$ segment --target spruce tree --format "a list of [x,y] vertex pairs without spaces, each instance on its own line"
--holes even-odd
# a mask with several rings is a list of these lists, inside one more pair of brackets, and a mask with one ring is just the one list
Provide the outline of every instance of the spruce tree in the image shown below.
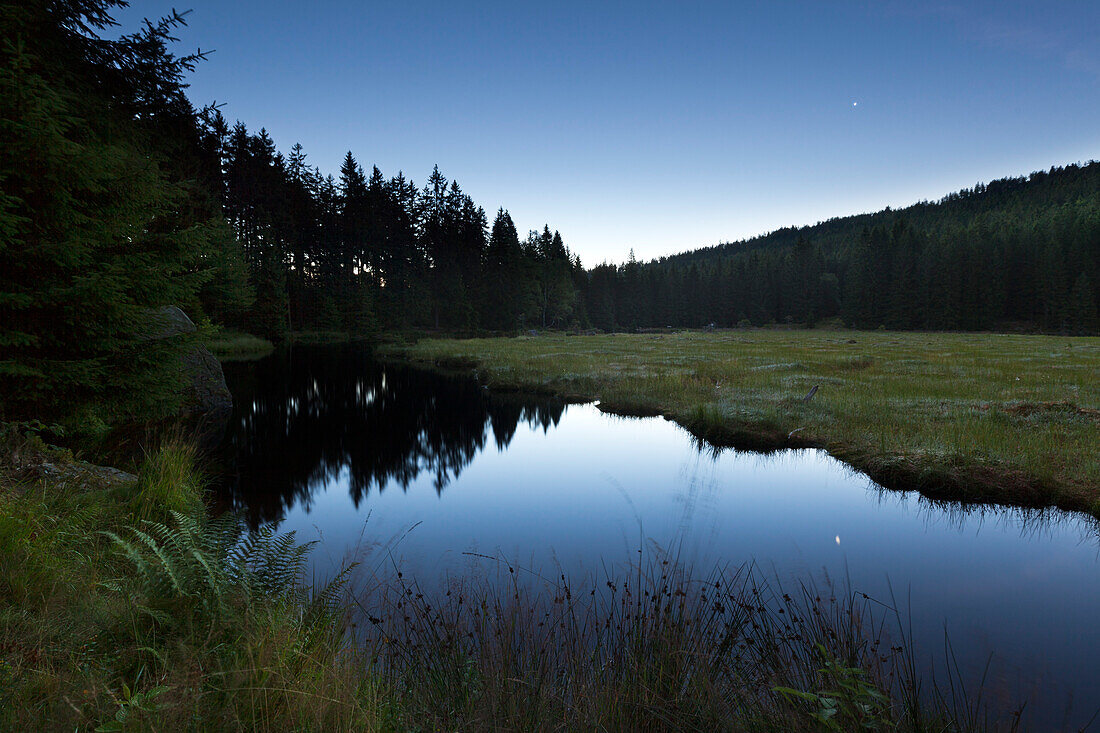
[[183,94],[183,77],[197,57],[176,57],[167,50],[171,30],[183,23],[179,15],[113,42],[98,36],[111,25],[111,11],[122,4],[103,0],[0,5],[0,133],[0,346],[0,409],[5,419],[64,419],[90,408],[105,417],[154,417],[172,412],[178,375],[177,342],[147,338],[156,328],[151,312],[161,305],[195,302],[198,288],[211,273],[201,258],[226,231],[196,203],[193,190],[180,179],[179,148],[162,143],[167,129],[199,139],[197,116]]

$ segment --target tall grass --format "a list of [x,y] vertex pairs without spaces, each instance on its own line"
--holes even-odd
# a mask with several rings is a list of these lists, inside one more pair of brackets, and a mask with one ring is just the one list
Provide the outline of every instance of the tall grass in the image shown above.
[[202,481],[196,468],[193,448],[171,441],[148,455],[135,485],[106,486],[23,476],[9,461],[0,464],[0,730],[187,730],[376,730],[386,706],[345,632],[337,585],[313,594],[299,585],[306,548],[269,530],[247,538],[235,517],[209,519],[201,498]]
[[274,346],[270,341],[254,335],[222,328],[215,330],[205,330],[203,336],[203,343],[220,361],[246,361],[258,359],[271,354],[274,350]]
[[358,635],[374,664],[399,696],[402,725],[443,730],[758,730],[763,731],[858,730],[955,731],[988,729],[996,723],[970,698],[923,684],[899,613],[861,594],[824,592],[807,583],[788,590],[750,565],[697,573],[656,550],[629,568],[578,587],[563,576],[550,580],[521,577],[525,572],[504,562],[495,581],[457,581],[442,597],[430,598],[412,581],[400,579],[383,593],[375,589],[356,601],[369,626]]

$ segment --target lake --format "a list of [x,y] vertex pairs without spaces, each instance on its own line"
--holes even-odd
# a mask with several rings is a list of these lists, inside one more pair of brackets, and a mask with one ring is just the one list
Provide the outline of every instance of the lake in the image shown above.
[[636,557],[640,547],[662,547],[697,569],[755,561],[762,572],[785,582],[845,586],[901,608],[923,657],[944,659],[945,630],[963,676],[976,684],[988,662],[987,693],[996,700],[1028,702],[1026,721],[1039,730],[1084,725],[1100,703],[1100,532],[1096,521],[1083,515],[926,501],[916,493],[888,492],[820,450],[793,450],[764,455],[702,445],[683,429],[661,418],[621,418],[600,412],[596,404],[571,405],[545,397],[488,391],[473,378],[380,363],[360,348],[298,348],[255,362],[224,365],[236,408],[225,442],[224,501],[239,510],[253,526],[269,523],[318,543],[312,556],[313,578],[323,581],[351,559],[374,568],[398,568],[429,591],[443,587],[448,577],[488,572],[494,557],[547,577],[593,578]]

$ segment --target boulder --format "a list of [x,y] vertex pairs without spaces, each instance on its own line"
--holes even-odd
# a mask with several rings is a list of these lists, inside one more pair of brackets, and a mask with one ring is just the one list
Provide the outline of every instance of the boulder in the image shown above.
[[104,489],[133,484],[139,480],[137,476],[115,468],[95,465],[83,461],[67,463],[44,460],[30,470],[39,478],[54,484],[74,484],[82,490]]
[[197,327],[181,309],[175,306],[164,306],[152,311],[149,328],[144,337],[151,340],[166,338],[178,335],[193,333],[197,331]]
[[67,488],[79,491],[87,491],[109,489],[135,483],[139,477],[115,468],[96,465],[75,459],[70,451],[48,446],[39,440],[16,441],[0,448],[0,482],[7,484],[9,488],[21,493],[36,481],[43,481],[55,486],[63,485]]
[[[212,447],[220,441],[232,412],[232,399],[219,360],[201,343],[195,343],[188,346],[182,357],[184,376],[184,396],[181,417],[196,427],[201,444],[205,447]],[[154,311],[148,339],[170,338],[196,332],[197,328],[182,310],[174,306],[165,306]]]

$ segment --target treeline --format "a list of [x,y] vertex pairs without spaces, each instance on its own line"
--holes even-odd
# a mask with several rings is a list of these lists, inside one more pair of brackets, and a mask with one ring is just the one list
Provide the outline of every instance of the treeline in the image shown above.
[[855,328],[962,330],[1017,329],[1076,334],[1097,333],[1100,289],[1100,163],[1094,162],[995,181],[904,209],[835,219],[814,226],[784,229],[754,239],[697,250],[642,264],[631,259],[623,266],[602,264],[590,271],[584,297],[591,324],[603,329],[674,326],[687,327],[814,323],[835,318]]
[[186,77],[205,54],[174,55],[172,49],[185,18],[175,13],[136,32],[112,39],[113,11],[127,4],[118,0],[60,0],[24,3],[0,0],[0,323],[0,420],[63,419],[86,426],[128,417],[153,418],[174,413],[180,339],[157,339],[156,308],[178,304],[196,321],[231,326],[281,340],[293,330],[334,330],[356,334],[410,328],[513,330],[530,326],[557,327],[584,320],[577,284],[585,277],[579,261],[548,226],[521,239],[507,211],[499,210],[490,231],[485,211],[436,169],[421,190],[401,174],[387,179],[375,167],[368,176],[349,152],[336,178],[309,166],[300,145],[281,155],[265,131],[253,135],[240,123],[230,128],[217,109],[196,109],[186,96]]
[[231,127],[216,109],[202,116],[203,138],[209,169],[217,171],[214,187],[222,198],[225,215],[243,249],[255,298],[250,308],[216,314],[220,320],[277,339],[298,330],[333,330],[367,334],[386,329],[431,328],[513,330],[529,326],[556,327],[567,325],[577,319],[577,283],[585,278],[579,259],[571,254],[557,231],[530,231],[522,241],[508,211],[500,209],[490,229],[485,211],[436,168],[421,189],[401,173],[387,179],[376,166],[368,176],[349,150],[336,178],[308,165],[300,143],[285,156],[277,150],[265,129],[251,135],[242,122]]

